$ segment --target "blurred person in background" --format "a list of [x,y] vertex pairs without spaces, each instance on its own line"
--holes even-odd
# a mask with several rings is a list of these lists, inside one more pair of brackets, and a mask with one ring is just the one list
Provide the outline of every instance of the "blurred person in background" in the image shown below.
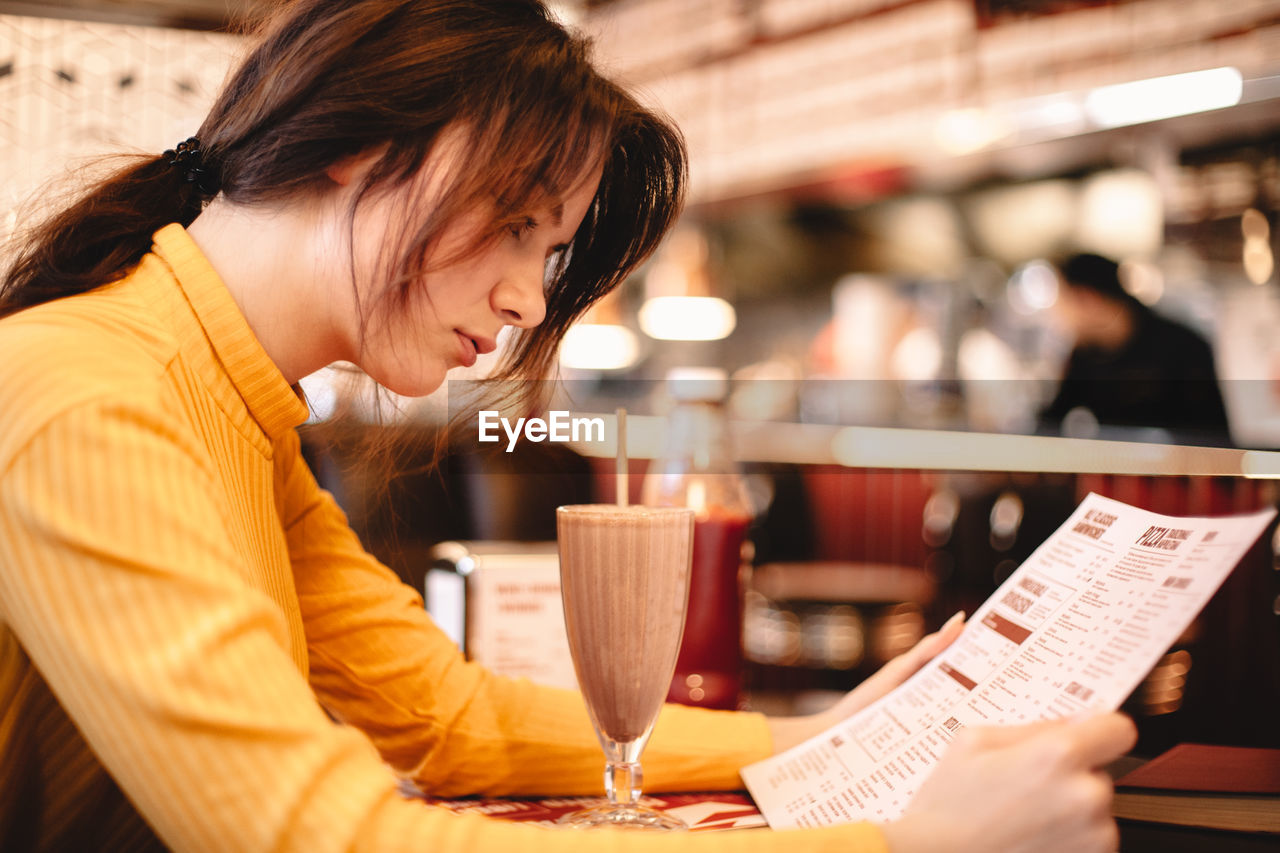
[[1056,397],[1041,413],[1044,423],[1074,437],[1095,437],[1099,426],[1161,428],[1174,438],[1197,443],[1228,444],[1227,419],[1209,343],[1195,331],[1152,310],[1123,287],[1117,262],[1096,254],[1074,254],[1059,265],[1063,285],[1056,305],[1062,324],[1074,341]]
[[[679,132],[593,69],[584,41],[562,29],[535,0],[296,0],[268,20],[195,136],[168,153],[139,157],[25,235],[0,286],[0,703],[0,850],[240,851],[758,850],[921,851],[1108,851],[1116,845],[1109,784],[1095,769],[1133,745],[1133,723],[1115,715],[964,734],[905,817],[882,828],[863,823],[793,833],[657,834],[555,832],[436,809],[400,796],[398,776],[437,796],[599,793],[600,751],[579,694],[496,677],[468,661],[428,617],[417,594],[361,548],[340,509],[305,466],[296,429],[308,414],[295,389],[300,378],[336,360],[352,361],[390,391],[415,396],[439,388],[450,368],[472,364],[508,325],[519,331],[499,376],[519,380],[545,376],[566,327],[650,254],[679,213],[686,159]],[[896,687],[960,633],[957,617],[818,716],[786,718],[668,706],[645,756],[652,790],[736,789],[740,766],[801,742]]]

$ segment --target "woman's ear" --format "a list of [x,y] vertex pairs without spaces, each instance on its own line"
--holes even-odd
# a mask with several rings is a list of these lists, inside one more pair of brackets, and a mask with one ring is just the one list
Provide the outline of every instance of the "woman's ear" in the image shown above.
[[327,177],[340,187],[347,187],[360,180],[368,173],[383,155],[384,151],[380,149],[371,149],[341,158],[328,166],[325,170]]

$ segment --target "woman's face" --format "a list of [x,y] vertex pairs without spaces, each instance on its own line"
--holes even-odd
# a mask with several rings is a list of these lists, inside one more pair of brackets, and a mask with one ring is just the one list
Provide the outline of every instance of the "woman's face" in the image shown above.
[[362,223],[358,217],[357,242],[357,270],[364,270],[356,290],[369,315],[361,347],[356,337],[356,355],[351,359],[384,388],[405,396],[422,396],[439,388],[451,368],[472,366],[478,354],[493,352],[503,327],[533,328],[545,315],[544,279],[548,261],[569,245],[593,199],[600,180],[600,168],[593,168],[561,198],[548,200],[531,210],[478,251],[468,251],[478,236],[493,230],[492,218],[487,211],[475,211],[447,224],[427,262],[428,272],[410,285],[403,300],[386,290],[396,285],[375,284],[379,236],[398,233],[397,206],[375,202]]

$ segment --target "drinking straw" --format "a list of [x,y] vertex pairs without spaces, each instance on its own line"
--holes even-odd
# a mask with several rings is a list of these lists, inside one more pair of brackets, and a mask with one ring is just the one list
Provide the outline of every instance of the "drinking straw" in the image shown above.
[[628,468],[626,446],[626,407],[617,407],[616,411],[617,433],[616,470],[616,504],[622,508],[628,505]]

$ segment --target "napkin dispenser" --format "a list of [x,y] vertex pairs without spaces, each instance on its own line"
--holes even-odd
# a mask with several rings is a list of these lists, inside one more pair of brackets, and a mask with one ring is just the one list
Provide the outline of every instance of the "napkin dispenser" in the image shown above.
[[460,647],[468,658],[501,675],[526,678],[544,685],[573,688],[577,686],[565,631],[560,586],[558,553],[554,542],[446,541],[432,548],[430,569],[426,573],[423,591],[427,609],[438,626]]

